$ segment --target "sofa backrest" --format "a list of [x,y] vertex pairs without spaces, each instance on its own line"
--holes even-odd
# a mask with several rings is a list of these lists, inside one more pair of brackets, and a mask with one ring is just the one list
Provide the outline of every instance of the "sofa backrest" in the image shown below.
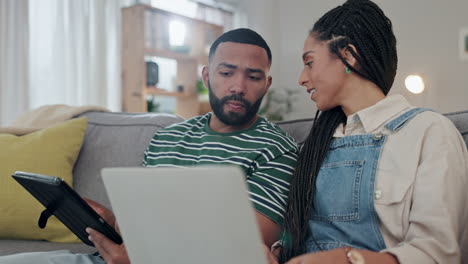
[[[74,169],[74,187],[81,195],[95,200],[110,208],[110,206],[100,174],[101,169],[107,167],[136,167],[141,166],[144,153],[152,137],[156,131],[171,124],[183,121],[183,119],[173,115],[149,113],[120,113],[88,112],[80,116],[88,116],[88,126],[82,148]],[[297,120],[278,122],[278,126],[293,137],[300,145],[304,142],[309,132],[313,122],[313,118]],[[468,147],[468,111],[445,114],[455,125],[462,135]]]
[[445,114],[445,116],[451,120],[457,128],[461,134],[468,148],[468,111],[461,111],[459,112],[454,112]]
[[[286,132],[294,138],[299,144],[303,144],[307,137],[310,131],[311,127],[313,123],[313,119],[299,119],[301,120],[284,121],[276,123],[282,130]],[[467,147],[468,147],[468,111],[462,111],[460,112],[456,112],[444,114],[446,117],[452,121],[461,134],[464,140]]]
[[137,167],[142,165],[144,153],[154,133],[160,129],[174,123],[183,121],[183,118],[172,115],[149,113],[116,113],[94,112],[87,112],[80,116],[88,116],[88,125],[83,145],[73,171],[74,179],[74,189],[83,196],[97,201],[110,208],[110,204],[107,197],[100,173],[101,169],[107,167]]

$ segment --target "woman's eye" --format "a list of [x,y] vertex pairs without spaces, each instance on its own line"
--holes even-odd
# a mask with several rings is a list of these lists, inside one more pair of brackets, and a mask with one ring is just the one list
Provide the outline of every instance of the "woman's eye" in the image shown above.
[[231,72],[221,72],[219,73],[223,76],[230,76],[231,74]]
[[310,69],[311,65],[312,67],[313,61],[309,61],[309,62],[303,64],[309,67]]

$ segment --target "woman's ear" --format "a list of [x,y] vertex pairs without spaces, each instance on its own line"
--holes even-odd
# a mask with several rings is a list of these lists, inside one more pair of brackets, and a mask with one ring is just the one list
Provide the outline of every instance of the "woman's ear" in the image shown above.
[[353,57],[353,53],[356,54],[358,53],[356,48],[354,45],[350,44],[349,44],[344,48],[343,48],[340,50],[340,54],[352,67],[357,68],[357,61],[355,57],[354,55]]

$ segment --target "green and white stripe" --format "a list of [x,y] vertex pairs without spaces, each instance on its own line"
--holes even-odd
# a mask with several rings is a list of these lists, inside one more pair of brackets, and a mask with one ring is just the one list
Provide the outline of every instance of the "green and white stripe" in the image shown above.
[[182,167],[198,165],[226,164],[237,165],[243,169],[246,175],[250,198],[257,210],[277,223],[281,226],[287,202],[291,177],[296,164],[298,148],[294,140],[275,125],[263,118],[259,118],[251,128],[236,132],[223,134],[212,131],[208,126],[211,113],[193,118],[182,123],[175,124],[159,131],[155,134],[146,151],[143,166],[152,167]]

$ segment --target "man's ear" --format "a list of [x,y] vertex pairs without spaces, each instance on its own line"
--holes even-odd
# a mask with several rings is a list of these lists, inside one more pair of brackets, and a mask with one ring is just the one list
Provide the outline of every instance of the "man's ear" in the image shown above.
[[357,61],[356,59],[351,52],[351,50],[356,54],[358,53],[356,48],[354,45],[350,44],[348,44],[345,48],[341,49],[340,52],[341,55],[352,67],[357,68]]
[[202,80],[204,84],[205,87],[208,87],[209,79],[209,70],[208,66],[204,66],[202,70]]
[[267,77],[267,82],[266,91],[268,91],[272,83],[272,77],[270,76]]

